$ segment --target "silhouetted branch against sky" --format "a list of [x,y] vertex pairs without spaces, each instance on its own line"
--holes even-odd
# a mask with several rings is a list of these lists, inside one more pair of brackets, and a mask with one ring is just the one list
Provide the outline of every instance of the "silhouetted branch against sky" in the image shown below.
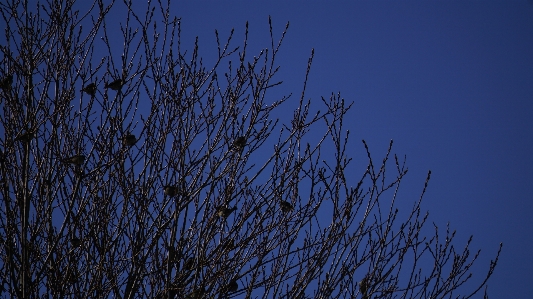
[[[235,36],[233,32],[215,32],[217,47],[210,57],[201,57],[198,38],[192,48],[183,47],[181,20],[170,13],[169,3],[153,2],[134,7],[132,2],[88,3],[65,1],[34,3],[9,1],[0,5],[4,38],[0,50],[1,155],[0,258],[0,294],[14,298],[34,298],[46,294],[59,298],[439,298],[473,295],[486,285],[485,273],[476,274],[477,282],[466,284],[479,254],[470,255],[470,241],[459,251],[453,241],[455,231],[435,225],[428,227],[428,214],[420,208],[431,171],[419,196],[410,209],[398,210],[398,189],[408,170],[404,159],[393,153],[392,140],[384,158],[376,158],[365,141],[368,165],[354,178],[348,142],[349,130],[342,124],[353,106],[337,92],[325,97],[305,93],[314,53],[310,55],[301,94],[272,97],[269,93],[283,85],[276,59],[290,23],[280,30],[278,20],[269,20],[270,36],[258,53],[248,49],[249,26],[247,22],[244,36]],[[292,104],[296,106],[292,118],[278,119],[274,115]],[[489,279],[499,258],[499,250],[486,275]]]

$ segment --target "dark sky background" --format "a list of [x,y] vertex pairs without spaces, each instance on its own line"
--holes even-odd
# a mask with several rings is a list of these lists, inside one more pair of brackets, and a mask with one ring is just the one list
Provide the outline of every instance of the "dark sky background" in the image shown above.
[[[488,289],[491,298],[530,298],[533,275],[533,127],[533,1],[501,1],[172,1],[172,14],[182,19],[182,48],[193,49],[195,36],[199,37],[200,54],[208,61],[217,53],[214,30],[218,30],[223,41],[235,27],[234,46],[243,45],[245,22],[249,21],[249,55],[257,55],[261,49],[270,46],[268,15],[272,17],[275,39],[279,39],[287,21],[290,26],[276,64],[282,67],[276,79],[285,81],[273,94],[273,98],[293,92],[292,105],[299,99],[311,48],[316,50],[305,98],[317,103],[314,109],[320,109],[320,98],[339,92],[346,101],[355,103],[344,125],[350,131],[354,186],[365,170],[368,162],[361,138],[366,140],[378,164],[386,152],[390,139],[394,140],[393,154],[407,155],[408,174],[400,189],[399,206],[409,210],[421,193],[428,170],[432,171],[431,181],[422,207],[430,212],[428,227],[433,223],[444,230],[447,223],[457,231],[456,245],[461,252],[471,234],[475,236],[471,249],[482,249],[481,255],[474,270],[474,282],[482,281],[501,241],[504,245],[501,257]],[[291,119],[292,111],[286,108],[280,118]]]
[[191,48],[197,35],[203,56],[216,54],[214,30],[218,29],[223,40],[235,28],[235,45],[242,45],[245,21],[250,23],[250,54],[257,55],[260,49],[269,46],[268,15],[272,16],[275,35],[279,38],[286,22],[290,20],[290,27],[277,61],[281,68],[278,79],[285,81],[277,92],[287,94],[293,92],[294,102],[299,98],[311,49],[315,48],[315,57],[306,95],[320,107],[320,97],[340,92],[343,98],[354,104],[346,123],[346,129],[350,129],[353,147],[355,181],[364,171],[367,161],[361,139],[366,139],[377,161],[381,161],[390,140],[394,140],[393,152],[401,156],[406,155],[410,172],[401,188],[400,199],[407,209],[419,197],[428,169],[433,173],[423,207],[430,211],[429,228],[434,223],[443,230],[448,221],[452,229],[457,229],[456,247],[461,251],[470,235],[474,235],[471,249],[483,249],[477,266],[474,270],[474,281],[482,281],[500,242],[504,243],[503,252],[488,289],[491,298],[527,298],[531,295],[533,232],[533,83],[533,1],[518,1],[267,1],[177,1],[172,4],[172,13],[182,18],[183,46]]

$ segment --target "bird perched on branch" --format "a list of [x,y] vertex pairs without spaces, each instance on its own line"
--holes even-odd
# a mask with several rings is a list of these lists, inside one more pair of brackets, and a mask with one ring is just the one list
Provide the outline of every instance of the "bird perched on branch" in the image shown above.
[[126,134],[122,139],[124,145],[129,146],[134,146],[137,141],[135,135],[131,134]]
[[16,137],[15,140],[16,141],[28,142],[35,137],[34,131],[33,130],[29,130],[25,132]]
[[0,80],[0,89],[6,90],[10,90],[13,82],[13,75],[11,74],[6,76]]
[[70,157],[69,157],[62,160],[62,162],[67,163],[78,165],[82,165],[83,164],[85,160],[85,156],[83,155],[75,155]]
[[177,262],[179,257],[180,257],[180,253],[173,247],[169,247],[169,261],[173,262]]
[[168,196],[172,197],[178,194],[178,190],[179,191],[178,187],[167,185],[165,186],[163,186],[164,194]]
[[80,246],[82,242],[81,241],[78,237],[74,237],[70,240],[71,244],[75,247],[79,247]]
[[90,95],[90,96],[94,96],[96,93],[97,87],[96,83],[93,82],[84,87],[81,91],[82,91]]
[[293,210],[293,206],[289,202],[285,201],[282,200],[280,203],[281,210],[284,212],[289,212]]
[[113,90],[120,90],[124,83],[125,82],[121,79],[117,79],[109,83],[106,83],[104,87],[107,88],[111,88]]
[[221,247],[223,251],[229,250],[228,251],[235,249],[235,243],[234,239],[228,239],[230,240],[226,240],[225,243],[223,243]]
[[202,287],[194,291],[185,298],[189,299],[199,299],[204,298],[206,291],[204,287]]
[[233,143],[233,148],[238,149],[243,149],[246,145],[246,141],[247,143],[246,137],[242,136],[239,136],[241,137],[236,138]]
[[222,293],[226,293],[235,292],[238,290],[238,284],[236,280],[232,280],[232,281],[222,288]]
[[368,293],[369,281],[368,276],[365,276],[359,283],[359,288],[363,299],[368,299]]
[[224,206],[220,206],[216,208],[217,212],[217,215],[222,218],[227,218],[231,213],[237,209],[237,207],[229,208]]
[[195,265],[195,260],[192,256],[191,258],[189,258],[184,262],[183,269],[187,270],[189,271],[194,269]]

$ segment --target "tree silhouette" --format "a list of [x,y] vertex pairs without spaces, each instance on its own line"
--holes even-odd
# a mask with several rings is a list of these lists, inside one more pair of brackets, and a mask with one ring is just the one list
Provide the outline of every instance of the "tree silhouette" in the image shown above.
[[[398,188],[407,171],[404,161],[392,153],[392,141],[382,162],[376,164],[365,141],[369,167],[356,179],[346,173],[351,166],[347,150],[349,132],[342,125],[350,107],[338,93],[320,101],[324,112],[314,111],[304,96],[313,53],[310,57],[302,92],[292,120],[280,121],[273,116],[292,97],[268,98],[266,92],[278,86],[276,59],[289,24],[276,42],[270,20],[270,46],[252,57],[247,53],[248,24],[242,46],[232,47],[233,30],[222,43],[216,31],[218,54],[208,66],[199,55],[198,38],[192,51],[182,49],[180,19],[170,17],[169,3],[152,3],[137,13],[131,1],[107,4],[98,0],[89,5],[67,0],[30,5],[26,0],[0,4],[5,36],[1,46],[0,95],[2,135],[0,141],[0,204],[0,294],[13,298],[431,298],[470,297],[482,289],[495,269],[502,245],[483,279],[471,290],[460,287],[473,276],[470,271],[480,252],[470,255],[470,239],[463,250],[456,251],[452,241],[456,232],[436,230],[427,237],[423,229],[429,214],[421,212],[421,202],[430,177],[429,173],[419,198],[408,213],[399,213],[396,201]],[[122,13],[122,23],[112,23]],[[325,155],[326,148],[334,154]]]

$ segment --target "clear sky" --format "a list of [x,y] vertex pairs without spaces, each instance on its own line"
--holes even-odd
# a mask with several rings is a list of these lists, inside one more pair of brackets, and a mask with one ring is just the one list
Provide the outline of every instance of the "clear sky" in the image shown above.
[[430,220],[443,229],[447,222],[458,231],[457,246],[461,250],[470,235],[474,235],[472,249],[482,248],[476,281],[481,280],[500,243],[504,243],[503,252],[498,266],[489,283],[490,298],[527,298],[531,296],[533,232],[533,73],[533,1],[515,1],[174,1],[172,13],[182,18],[183,46],[192,48],[195,36],[199,36],[201,52],[206,56],[216,52],[214,30],[218,29],[221,36],[227,36],[232,27],[236,30],[236,46],[242,43],[245,22],[250,21],[250,52],[269,46],[268,15],[272,16],[275,34],[280,35],[286,22],[290,21],[289,31],[277,62],[282,67],[278,79],[285,80],[280,92],[295,93],[296,100],[301,90],[308,58],[313,47],[315,55],[306,97],[316,101],[337,92],[354,105],[346,125],[351,131],[355,172],[361,174],[366,166],[366,159],[361,139],[365,139],[379,162],[383,156],[390,139],[395,139],[393,153],[406,156],[410,172],[403,187],[402,199],[408,207],[418,198],[428,170],[433,171],[424,206],[430,213]]
[[[460,252],[471,234],[475,236],[470,249],[482,249],[475,271],[475,283],[483,279],[491,260],[496,254],[500,241],[504,244],[498,267],[488,284],[490,298],[531,298],[531,281],[533,277],[533,76],[533,0],[471,1],[272,1],[171,1],[172,14],[182,18],[182,48],[192,50],[195,38],[199,37],[200,54],[207,59],[217,53],[214,30],[218,30],[223,41],[235,27],[234,46],[240,46],[244,37],[245,22],[249,22],[249,54],[256,55],[263,48],[269,47],[268,16],[272,16],[275,38],[279,39],[288,20],[290,26],[277,60],[281,68],[277,78],[285,82],[272,95],[292,93],[295,101],[299,98],[311,49],[316,50],[305,98],[316,102],[316,108],[320,108],[320,98],[339,92],[346,101],[355,103],[344,126],[350,130],[355,184],[367,167],[367,157],[360,139],[365,139],[377,161],[381,161],[390,141],[394,140],[393,154],[407,155],[408,175],[402,184],[399,198],[408,210],[420,195],[428,170],[433,173],[422,207],[430,212],[428,227],[434,223],[442,229],[450,221],[450,227],[457,230],[456,246]],[[141,8],[147,1],[140,1],[135,3]],[[288,108],[285,117],[293,117]]]

